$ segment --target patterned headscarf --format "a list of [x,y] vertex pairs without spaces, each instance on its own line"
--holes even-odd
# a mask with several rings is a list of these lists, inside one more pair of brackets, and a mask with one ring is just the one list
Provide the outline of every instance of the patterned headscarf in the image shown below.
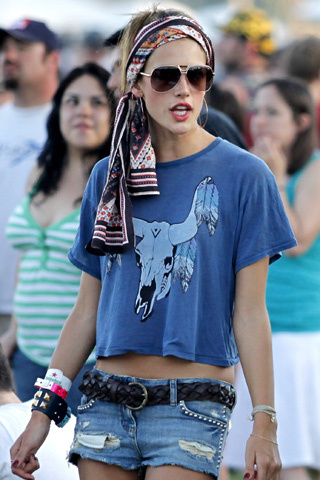
[[[147,116],[143,109],[143,99],[135,99],[130,90],[120,100],[117,110],[114,129],[106,184],[98,207],[94,229],[91,241],[86,247],[89,252],[98,255],[104,255],[108,253],[122,253],[135,247],[135,243],[132,216],[132,208],[130,196],[151,195],[159,195],[156,173],[156,158],[151,142],[151,138],[148,126]],[[171,41],[189,37],[197,41],[202,47],[206,54],[207,64],[214,68],[213,46],[210,39],[196,22],[184,17],[166,17],[155,21],[144,27],[137,35],[126,65],[127,81],[130,88],[136,83],[139,75],[149,57],[155,49]]]

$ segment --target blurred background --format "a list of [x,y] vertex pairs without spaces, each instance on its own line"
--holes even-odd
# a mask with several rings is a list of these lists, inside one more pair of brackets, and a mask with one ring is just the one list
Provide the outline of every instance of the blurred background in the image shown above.
[[[49,23],[53,29],[57,29],[61,33],[76,35],[85,29],[90,31],[95,30],[107,35],[124,24],[127,14],[149,5],[153,2],[142,0],[57,0],[53,2],[49,0],[1,0],[1,25],[8,25],[21,16],[29,16],[36,19],[42,19]],[[213,31],[222,23],[226,21],[232,12],[240,8],[250,8],[255,7],[264,9],[268,13],[293,36],[301,36],[307,33],[319,33],[320,19],[320,0],[196,0],[160,1],[154,3],[167,5],[181,4],[198,14],[199,19],[203,18]]]
[[[0,0],[1,8],[1,26],[6,27],[22,16],[45,21],[53,29],[62,35],[66,48],[86,45],[91,49],[100,43],[100,37],[104,38],[123,26],[131,13],[150,5],[154,2],[140,0],[10,0]],[[320,35],[320,0],[197,0],[161,1],[155,2],[167,6],[179,6],[191,12],[211,35],[214,42],[219,40],[220,34],[219,27],[227,22],[234,12],[240,8],[249,8],[256,7],[265,10],[273,19],[275,26],[275,34],[278,46],[283,47],[293,39],[310,34]],[[67,61],[67,51],[64,59]]]
[[[7,28],[21,18],[43,21],[61,37],[63,46],[60,65],[61,78],[73,68],[88,61],[97,62],[115,75],[119,67],[119,50],[110,44],[107,48],[103,48],[103,41],[118,30],[123,28],[133,13],[143,9],[155,3],[165,7],[180,8],[191,14],[204,28],[211,38],[215,48],[216,70],[215,82],[207,98],[209,106],[222,111],[232,119],[235,125],[227,124],[226,130],[230,131],[237,127],[236,139],[244,139],[249,148],[253,146],[253,140],[250,135],[249,126],[252,110],[252,100],[255,86],[269,76],[288,74],[294,76],[288,69],[290,54],[294,51],[293,57],[297,59],[296,41],[311,35],[316,36],[316,43],[320,38],[320,0],[156,0],[152,1],[140,0],[0,0],[0,27]],[[236,12],[243,9],[262,9],[272,21],[261,21],[256,17],[251,21],[245,19],[241,25],[234,23],[237,28],[235,32],[225,32],[239,38],[239,44],[234,43],[235,38],[224,37],[224,28],[234,16]],[[319,140],[318,144],[320,148],[320,82],[318,69],[316,83],[311,79],[309,84],[317,110]],[[314,55],[302,55],[299,61],[306,60],[317,67],[319,63],[319,50],[313,50]],[[231,470],[229,477],[227,470],[221,479],[240,480],[244,477],[242,472]],[[3,101],[9,101],[11,92],[5,92],[3,88],[2,93]],[[308,68],[302,67],[300,77],[308,82],[308,78],[303,78]],[[0,68],[0,93],[3,87]],[[267,46],[265,29],[268,30]],[[246,48],[252,41],[251,50]],[[116,91],[116,84],[113,85],[112,89]],[[270,51],[271,37],[273,46]],[[315,413],[309,409],[310,415]]]

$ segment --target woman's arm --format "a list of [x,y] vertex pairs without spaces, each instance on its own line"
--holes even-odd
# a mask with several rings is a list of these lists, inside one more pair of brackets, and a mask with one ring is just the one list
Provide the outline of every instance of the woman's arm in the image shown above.
[[[0,336],[0,342],[3,348],[4,353],[8,359],[12,356],[16,348],[17,344],[17,330],[18,326],[17,319],[14,313],[12,313],[8,330]],[[16,290],[18,282],[18,278],[20,267],[21,259],[19,254],[15,269],[15,283],[14,290]]]
[[[273,363],[272,359],[271,330],[265,303],[265,292],[269,260],[267,257],[240,270],[236,277],[236,289],[234,317],[233,321],[235,336],[242,366],[251,397],[253,407],[260,405],[274,406]],[[276,422],[271,422],[270,416],[263,412],[255,413],[252,433],[258,436],[250,436],[246,449],[246,463],[245,478],[257,478],[257,480],[279,480],[281,464],[276,441],[276,432],[277,426]],[[255,477],[255,465],[257,470],[257,477]]]
[[60,335],[59,341],[51,360],[50,367],[62,370],[64,375],[73,381],[83,366],[95,346],[96,338],[96,318],[101,289],[101,281],[86,273],[82,273],[80,287],[78,297],[74,307],[69,316],[64,326]]
[[315,161],[306,167],[297,184],[295,199],[292,207],[289,203],[285,188],[287,181],[287,160],[284,154],[278,145],[269,138],[260,138],[253,147],[251,151],[265,161],[275,176],[287,215],[298,244],[296,247],[286,251],[286,256],[299,256],[306,252],[319,234],[320,228],[320,209],[315,207],[320,203],[320,161]]
[[286,255],[291,256],[296,256],[301,255],[308,250],[320,232],[320,209],[316,207],[320,204],[320,161],[315,161],[306,167],[297,184],[295,199],[294,204],[290,206],[286,192],[282,187],[280,191],[285,209],[293,231],[297,240],[298,245],[290,250],[286,251]]
[[14,314],[11,315],[11,316],[9,328],[5,332],[0,338],[0,342],[2,346],[3,350],[3,352],[9,360],[15,350],[17,343],[17,322],[16,318]]
[[36,164],[35,164],[30,173],[27,181],[26,188],[26,194],[29,194],[33,188],[36,183],[39,179],[42,172],[42,169]]
[[[60,336],[58,344],[53,355],[50,367],[60,369],[66,377],[73,380],[79,372],[95,345],[96,317],[101,288],[101,282],[97,279],[83,272],[82,276],[79,293],[76,303],[65,324]],[[41,412],[37,411],[33,411],[31,418],[25,430],[15,442],[10,451],[12,460],[16,462],[14,468],[12,468],[13,473],[27,480],[34,480],[32,473],[39,468],[38,462],[34,456],[45,440],[48,434],[51,422],[48,416]]]

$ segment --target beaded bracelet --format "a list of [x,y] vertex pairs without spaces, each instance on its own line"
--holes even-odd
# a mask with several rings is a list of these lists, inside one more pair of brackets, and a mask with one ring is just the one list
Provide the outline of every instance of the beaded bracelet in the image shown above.
[[40,389],[34,394],[34,399],[31,410],[35,410],[40,411],[48,416],[52,420],[55,422],[58,427],[63,427],[69,420],[71,416],[71,410],[68,406],[65,400],[55,393],[51,391],[44,389]]

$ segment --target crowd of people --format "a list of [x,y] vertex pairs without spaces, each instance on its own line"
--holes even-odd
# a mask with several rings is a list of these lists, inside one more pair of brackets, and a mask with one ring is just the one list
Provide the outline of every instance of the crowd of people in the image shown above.
[[59,478],[177,480],[231,479],[234,469],[248,480],[320,480],[320,410],[316,401],[320,389],[320,215],[317,206],[320,201],[320,37],[307,36],[277,48],[272,21],[262,9],[239,10],[222,29],[217,46],[189,13],[155,6],[132,16],[128,24],[107,38],[91,33],[84,37],[84,47],[75,66],[61,69],[62,39],[42,21],[22,18],[9,28],[0,28],[1,89],[0,131],[0,479]]

